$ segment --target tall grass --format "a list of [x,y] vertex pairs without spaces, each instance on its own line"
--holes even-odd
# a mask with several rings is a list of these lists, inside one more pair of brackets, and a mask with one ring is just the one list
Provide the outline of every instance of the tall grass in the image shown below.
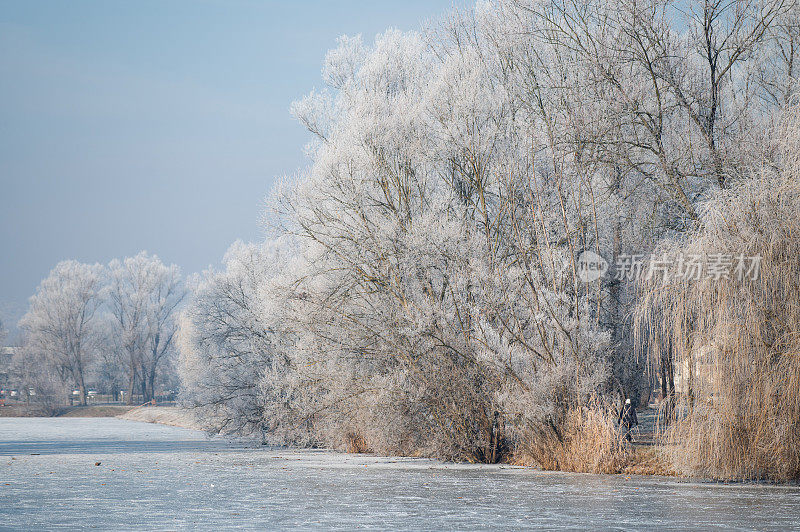
[[614,413],[611,408],[605,407],[595,401],[588,407],[571,409],[558,430],[531,430],[526,432],[524,438],[519,442],[512,461],[521,465],[535,465],[547,470],[592,473],[621,473],[628,464],[631,455],[614,423]]
[[732,275],[718,279],[703,277],[694,281],[652,279],[646,283],[636,319],[639,345],[647,345],[656,360],[663,349],[671,348],[677,366],[686,368],[687,387],[664,435],[665,450],[677,470],[685,474],[724,479],[788,480],[800,478],[800,122],[797,110],[791,113],[782,133],[783,142],[775,166],[761,168],[753,177],[720,194],[706,207],[700,227],[687,240],[666,246],[665,253],[711,257],[715,253],[761,257],[760,275],[754,279]]

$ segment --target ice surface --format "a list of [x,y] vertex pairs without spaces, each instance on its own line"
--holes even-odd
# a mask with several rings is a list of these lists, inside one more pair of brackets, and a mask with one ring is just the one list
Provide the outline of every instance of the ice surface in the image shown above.
[[317,528],[430,529],[613,528],[738,528],[783,529],[800,527],[800,487],[700,483],[658,478],[547,473],[512,467],[443,464],[431,460],[350,455],[321,451],[272,450],[222,439],[208,439],[201,432],[110,418],[0,418],[0,528],[35,529],[47,528],[158,529],[200,528],[303,529]]

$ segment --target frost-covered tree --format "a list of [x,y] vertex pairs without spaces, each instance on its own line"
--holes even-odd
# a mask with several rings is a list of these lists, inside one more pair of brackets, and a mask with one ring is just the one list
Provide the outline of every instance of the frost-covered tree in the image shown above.
[[208,270],[192,281],[192,294],[186,307],[181,314],[179,340],[182,397],[188,405],[202,409],[202,416],[209,430],[220,432],[248,433],[260,429],[265,422],[265,409],[276,401],[276,391],[265,383],[272,372],[282,373],[285,363],[282,347],[288,338],[283,332],[286,324],[283,287],[286,279],[294,279],[297,272],[291,245],[283,240],[259,245],[234,243],[225,255],[223,271]]
[[101,329],[99,310],[102,304],[102,266],[83,264],[73,261],[63,261],[58,264],[40,284],[35,295],[31,297],[28,311],[20,321],[25,352],[41,364],[41,372],[48,375],[57,374],[62,382],[78,388],[81,404],[86,405],[87,379],[101,343]]
[[[680,235],[698,222],[698,207],[706,197],[749,175],[752,164],[759,164],[770,142],[763,134],[774,122],[792,89],[794,47],[793,2],[773,1],[669,2],[620,0],[612,2],[576,1],[563,2],[511,0],[482,4],[478,10],[481,31],[490,36],[518,102],[538,118],[547,135],[557,173],[584,175],[592,191],[597,250],[614,265],[622,255],[648,254],[662,238]],[[632,286],[610,277],[605,285],[608,293],[599,309],[602,323],[613,331],[613,374],[626,395],[638,397],[642,366],[633,354],[632,328],[628,319],[634,300]],[[771,64],[768,76],[764,64]],[[671,366],[669,357],[662,366]]]
[[157,380],[165,370],[171,369],[169,358],[174,351],[174,340],[177,328],[177,310],[186,294],[179,268],[175,265],[165,266],[157,256],[142,252],[137,255],[123,260],[113,260],[108,267],[108,284],[105,291],[111,316],[110,336],[122,359],[128,378],[127,401],[131,402],[137,385],[145,403],[155,397]]
[[536,165],[551,148],[541,124],[514,99],[501,61],[488,40],[453,26],[451,41],[444,36],[432,47],[420,34],[389,31],[367,48],[358,38],[341,39],[339,48],[328,55],[323,72],[330,85],[328,92],[314,93],[295,106],[295,113],[318,137],[311,174],[283,199],[282,206],[288,229],[308,244],[309,262],[314,268],[300,284],[310,317],[300,331],[304,341],[294,353],[305,361],[295,366],[309,372],[306,382],[318,384],[307,414],[331,430],[327,440],[337,445],[412,452],[419,449],[442,456],[494,462],[502,457],[512,431],[533,426],[556,439],[570,409],[582,408],[588,395],[603,387],[608,339],[591,311],[596,289],[576,282],[573,251],[592,244],[585,236],[593,218],[591,196],[586,177],[547,163]]

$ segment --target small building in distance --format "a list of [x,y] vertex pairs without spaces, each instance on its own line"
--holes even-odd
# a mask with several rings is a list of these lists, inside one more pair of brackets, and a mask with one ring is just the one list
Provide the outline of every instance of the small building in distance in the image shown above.
[[18,348],[14,347],[0,347],[0,390],[5,390],[7,393],[10,377],[11,369],[13,358]]

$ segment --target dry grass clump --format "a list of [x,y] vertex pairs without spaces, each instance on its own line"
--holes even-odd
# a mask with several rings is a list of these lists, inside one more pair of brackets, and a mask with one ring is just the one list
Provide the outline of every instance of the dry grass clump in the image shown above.
[[671,465],[671,461],[668,456],[665,456],[664,448],[649,445],[647,446],[635,446],[630,449],[628,461],[620,473],[632,475],[647,475],[678,476],[678,474]]
[[614,415],[611,409],[595,405],[587,408],[574,408],[567,413],[563,424],[557,429],[554,424],[549,431],[542,430],[530,431],[527,438],[519,444],[513,458],[513,462],[520,465],[535,465],[547,470],[593,473],[621,473],[628,464],[631,454],[624,444],[614,422]]
[[371,451],[365,439],[360,433],[354,432],[347,432],[344,436],[346,451],[348,453],[367,453]]
[[[800,120],[794,111],[786,131],[780,171],[763,171],[760,175],[720,195],[707,208],[700,228],[685,242],[671,246],[668,252],[709,256],[715,253],[761,257],[760,276],[741,276],[734,274],[717,279],[705,277],[692,282],[650,283],[639,311],[639,327],[651,331],[650,347],[657,357],[664,344],[671,345],[677,366],[686,368],[687,384],[680,408],[665,434],[668,455],[676,469],[685,474],[724,479],[787,480],[800,478],[800,215]],[[659,333],[667,338],[667,342],[652,341]]]

